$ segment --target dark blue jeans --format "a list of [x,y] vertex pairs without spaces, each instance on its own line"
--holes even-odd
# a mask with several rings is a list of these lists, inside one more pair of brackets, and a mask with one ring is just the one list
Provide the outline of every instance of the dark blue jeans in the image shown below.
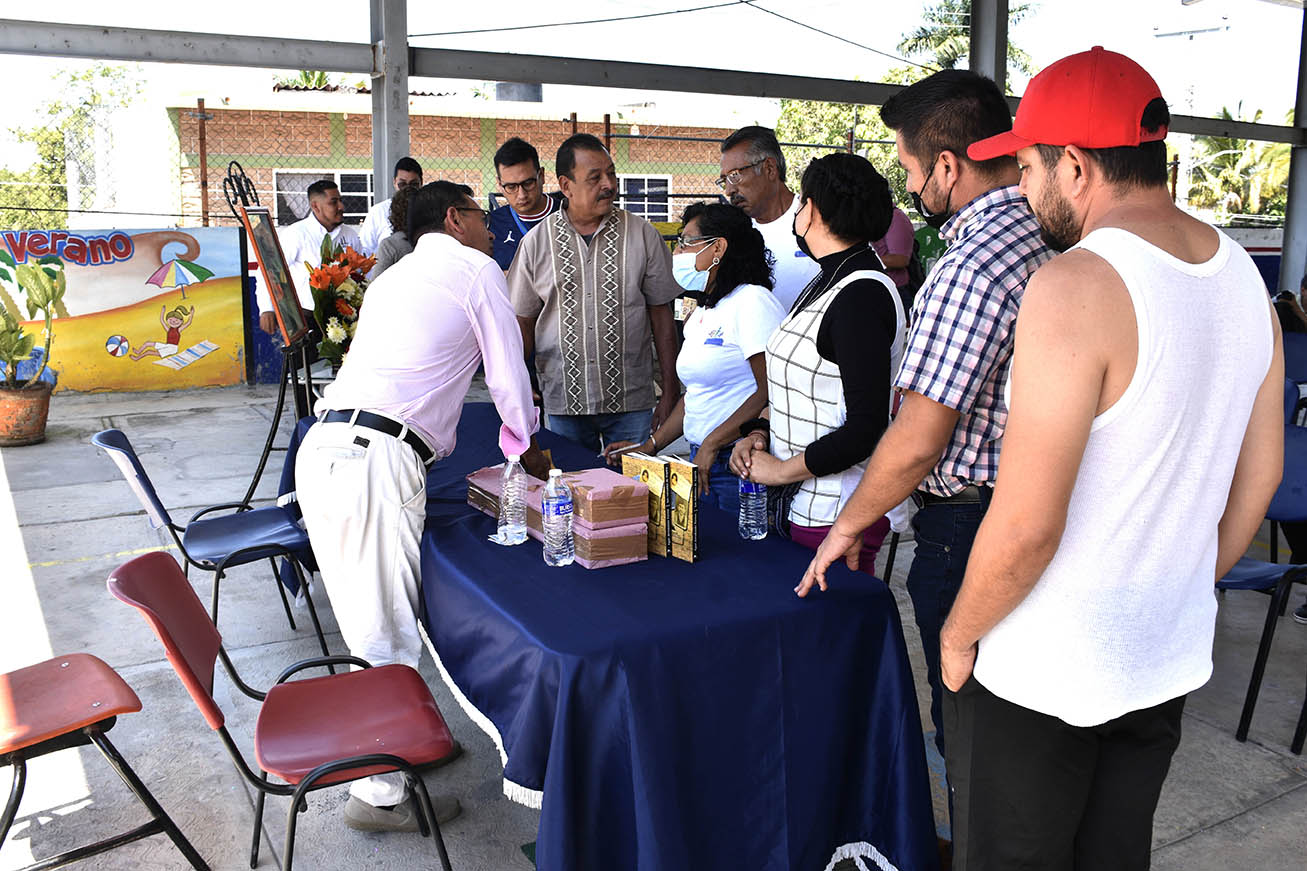
[[942,722],[942,687],[940,667],[939,635],[963,580],[971,548],[989,502],[990,490],[984,490],[981,503],[929,505],[918,511],[912,522],[915,538],[915,556],[907,578],[907,588],[913,604],[915,621],[920,633],[931,692],[931,717],[935,730],[935,743],[942,756],[944,751],[944,732]]
[[628,441],[641,442],[650,436],[653,409],[641,411],[584,415],[562,415],[548,414],[544,426],[551,432],[581,444],[598,453],[603,445],[618,441]]

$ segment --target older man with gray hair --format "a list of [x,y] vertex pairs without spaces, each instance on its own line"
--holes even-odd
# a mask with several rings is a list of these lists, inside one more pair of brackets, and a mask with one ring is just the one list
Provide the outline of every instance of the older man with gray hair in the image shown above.
[[793,232],[794,219],[801,204],[799,199],[786,185],[786,161],[773,130],[762,126],[748,126],[735,131],[721,143],[720,175],[716,181],[726,198],[752,218],[774,260],[774,294],[788,312],[804,287],[820,272],[816,262],[799,244]]

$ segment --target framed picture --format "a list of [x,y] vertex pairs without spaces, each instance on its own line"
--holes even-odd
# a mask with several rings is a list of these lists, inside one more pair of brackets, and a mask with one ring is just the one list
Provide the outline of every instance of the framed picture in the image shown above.
[[295,286],[291,279],[288,265],[280,245],[273,219],[267,207],[241,207],[242,218],[262,273],[262,277],[268,290],[284,342],[289,345],[302,337],[309,329],[302,311]]

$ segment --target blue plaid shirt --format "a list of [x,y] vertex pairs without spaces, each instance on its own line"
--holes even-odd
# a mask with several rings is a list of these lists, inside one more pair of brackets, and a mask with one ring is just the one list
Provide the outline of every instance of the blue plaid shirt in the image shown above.
[[971,201],[946,223],[940,233],[951,246],[934,266],[914,305],[912,327],[895,387],[912,391],[961,413],[943,457],[920,486],[938,496],[954,496],[970,484],[993,484],[1008,412],[1004,397],[1012,355],[1015,321],[1025,284],[1036,269],[1054,255],[1041,240],[1038,225],[1016,186],[997,188]]

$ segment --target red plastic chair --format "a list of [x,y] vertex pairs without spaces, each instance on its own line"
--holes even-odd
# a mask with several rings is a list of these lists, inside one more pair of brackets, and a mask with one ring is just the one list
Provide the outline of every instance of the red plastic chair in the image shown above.
[[[420,834],[433,836],[443,869],[451,871],[448,857],[426,787],[414,770],[452,755],[455,743],[426,684],[414,669],[400,665],[373,666],[352,656],[315,657],[289,666],[265,695],[242,682],[221,643],[221,637],[175,560],[169,554],[153,551],[121,565],[107,580],[110,594],[141,611],[165,647],[167,657],[211,728],[218,732],[240,774],[257,790],[250,868],[257,865],[264,795],[291,795],[285,845],[285,871],[292,868],[296,821],[309,791],[385,772],[402,771],[417,804]],[[215,660],[220,660],[238,689],[262,703],[255,731],[255,751],[260,774],[253,773],[225,727],[223,714],[212,694]],[[356,665],[362,670],[286,683],[291,676],[303,669],[330,664]],[[388,753],[359,753],[360,748],[384,746]],[[269,782],[268,773],[280,778],[285,784]]]
[[56,868],[159,833],[166,833],[193,868],[208,871],[207,865],[104,733],[114,726],[118,715],[142,710],[138,697],[113,669],[93,655],[82,653],[63,656],[0,675],[0,764],[12,765],[14,774],[10,795],[0,819],[0,849],[9,833],[25,789],[27,760],[64,749],[94,743],[123,781],[151,814],[152,821],[127,832],[42,860],[28,869]]

